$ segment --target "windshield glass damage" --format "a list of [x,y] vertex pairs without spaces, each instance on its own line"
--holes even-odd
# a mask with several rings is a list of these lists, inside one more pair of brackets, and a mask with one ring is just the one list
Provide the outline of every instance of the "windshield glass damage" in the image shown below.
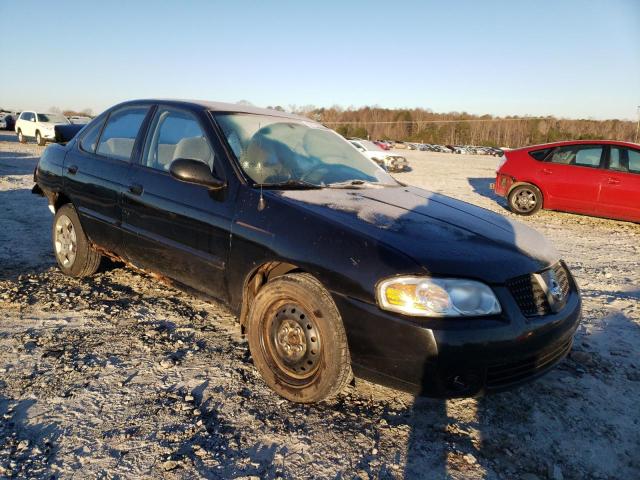
[[298,188],[306,184],[311,187],[326,186],[337,183],[344,184],[350,182],[354,184],[399,185],[396,181],[374,162],[368,159],[355,149],[343,138],[335,132],[317,123],[272,116],[237,113],[215,113],[215,117],[242,170],[257,185],[278,185],[284,187],[294,186]]

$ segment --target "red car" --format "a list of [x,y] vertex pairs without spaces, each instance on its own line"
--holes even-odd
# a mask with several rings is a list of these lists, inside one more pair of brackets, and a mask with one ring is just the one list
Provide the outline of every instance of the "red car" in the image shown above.
[[640,222],[640,145],[626,142],[589,140],[561,142],[533,146],[507,151],[497,171],[496,182],[492,187],[498,195],[506,197],[511,211],[523,215],[531,215],[542,208]]

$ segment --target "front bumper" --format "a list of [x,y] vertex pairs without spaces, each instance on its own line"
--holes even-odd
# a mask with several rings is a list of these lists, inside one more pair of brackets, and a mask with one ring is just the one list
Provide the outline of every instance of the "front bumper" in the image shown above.
[[502,315],[494,317],[454,319],[432,319],[414,318],[386,312],[371,304],[335,294],[334,299],[342,316],[348,338],[354,374],[369,380],[420,395],[449,398],[471,396],[506,389],[540,376],[560,361],[570,350],[573,336],[581,317],[581,300],[575,283],[565,305],[560,312],[534,318],[524,317],[507,287],[494,287],[503,308]]

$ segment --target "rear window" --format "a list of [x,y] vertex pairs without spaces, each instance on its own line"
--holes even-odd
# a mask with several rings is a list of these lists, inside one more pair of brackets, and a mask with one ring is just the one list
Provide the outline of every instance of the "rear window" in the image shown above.
[[609,163],[609,169],[619,171],[625,172],[640,173],[640,151],[619,147],[611,147]]
[[544,160],[552,149],[551,148],[547,148],[545,149],[537,150],[528,152],[530,153],[528,154],[536,160],[541,161],[543,161]]
[[90,125],[80,141],[80,145],[83,150],[92,153],[94,153],[97,145],[98,137],[104,123],[104,120],[100,121],[97,121]]

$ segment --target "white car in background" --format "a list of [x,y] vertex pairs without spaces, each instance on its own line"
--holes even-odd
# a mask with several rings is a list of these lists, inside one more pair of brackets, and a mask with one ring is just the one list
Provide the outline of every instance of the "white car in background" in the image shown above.
[[41,146],[45,145],[47,141],[55,141],[55,125],[70,125],[69,121],[64,115],[53,113],[39,113],[32,111],[23,111],[15,124],[15,130],[20,143],[26,143],[27,139],[31,138],[35,139],[36,143]]
[[72,116],[68,117],[70,122],[73,124],[81,124],[83,125],[88,123],[91,121],[91,117],[85,116]]
[[349,139],[350,143],[357,149],[367,157],[376,162],[386,170],[390,172],[400,172],[409,170],[408,162],[405,157],[392,153],[387,152],[374,143],[368,140],[356,139]]

